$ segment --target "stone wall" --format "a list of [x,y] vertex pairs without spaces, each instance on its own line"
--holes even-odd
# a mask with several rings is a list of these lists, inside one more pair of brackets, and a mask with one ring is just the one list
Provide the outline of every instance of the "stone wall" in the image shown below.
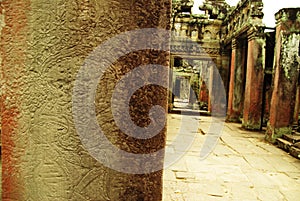
[[[157,156],[158,171],[142,174],[129,174],[116,171],[105,166],[92,157],[84,147],[76,131],[72,114],[72,94],[76,76],[84,61],[96,47],[113,37],[126,31],[151,27],[169,29],[171,3],[167,0],[151,1],[142,0],[138,1],[128,1],[78,0],[70,1],[56,0],[52,1],[38,0],[3,0],[0,5],[0,19],[4,19],[4,26],[1,31],[0,57],[1,65],[1,81],[3,85],[1,97],[2,135],[3,149],[2,153],[3,167],[2,181],[3,185],[2,201],[13,200],[57,200],[61,201],[74,200],[151,200],[156,201],[162,199],[162,174],[163,156]],[[149,50],[144,50],[130,53],[119,58],[105,73],[98,85],[95,103],[97,119],[106,136],[118,148],[136,154],[143,154],[152,153],[164,147],[165,133],[165,128],[155,137],[149,140],[136,140],[127,136],[115,125],[111,109],[111,98],[113,90],[117,82],[123,75],[139,65],[144,65],[153,63],[168,66],[169,53],[161,51]],[[158,104],[166,108],[167,94],[165,89],[147,85],[145,90],[137,91],[130,104],[132,119],[141,127],[149,125],[148,108],[153,104]],[[111,54],[131,48],[134,43],[124,40],[107,52]],[[165,79],[167,75],[167,70],[160,75],[157,79]],[[131,166],[135,161],[133,160],[121,165]],[[139,79],[152,80],[148,75]],[[112,160],[110,156],[102,155],[108,161]],[[127,88],[135,87],[133,83],[128,83]],[[146,166],[152,164],[140,164]],[[83,113],[82,118],[87,116]],[[3,24],[1,20],[0,28]]]

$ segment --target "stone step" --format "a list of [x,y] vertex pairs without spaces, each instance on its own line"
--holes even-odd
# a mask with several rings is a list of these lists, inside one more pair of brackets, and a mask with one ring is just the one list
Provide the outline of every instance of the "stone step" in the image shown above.
[[291,147],[289,153],[296,158],[300,159],[300,149],[296,147],[292,146],[294,147]]
[[[300,159],[300,142],[294,143],[291,142],[287,140],[282,138],[280,138],[276,139],[276,140],[278,147],[284,150],[294,157]],[[290,138],[289,140],[291,140]]]
[[276,140],[278,147],[288,152],[289,152],[293,144],[293,143],[290,142],[282,138],[277,138]]
[[300,149],[300,142],[298,142],[293,145],[293,146],[299,149]]
[[300,142],[300,135],[296,134],[291,135],[293,134],[284,134],[282,138],[294,144],[295,143]]

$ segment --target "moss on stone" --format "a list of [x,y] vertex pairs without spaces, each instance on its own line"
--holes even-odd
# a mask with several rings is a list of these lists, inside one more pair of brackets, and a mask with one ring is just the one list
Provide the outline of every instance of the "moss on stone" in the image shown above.
[[242,125],[242,127],[248,130],[254,130],[252,131],[256,130],[260,130],[261,128],[261,127],[260,123],[254,123],[246,122],[248,123],[243,122]]
[[292,132],[292,127],[287,127],[275,128],[271,128],[273,127],[269,125],[269,122],[268,124],[266,134],[266,140],[272,143],[275,143],[277,138],[279,138],[283,136],[285,134],[291,134]]

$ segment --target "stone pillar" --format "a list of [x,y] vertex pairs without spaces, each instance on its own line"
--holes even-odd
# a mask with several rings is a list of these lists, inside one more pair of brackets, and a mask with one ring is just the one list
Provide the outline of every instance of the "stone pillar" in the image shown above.
[[232,42],[231,60],[230,71],[229,89],[228,96],[228,101],[227,116],[227,120],[230,121],[234,116],[233,103],[234,85],[235,70],[236,60],[236,39],[233,39]]
[[174,89],[174,83],[173,83],[174,81],[173,76],[174,60],[174,56],[171,56],[170,59],[170,63],[169,80],[169,89],[168,106],[168,110],[169,112],[173,110],[174,105],[174,101],[175,91],[173,91]]
[[[84,146],[75,128],[74,120],[72,112],[73,106],[72,99],[74,83],[77,78],[78,71],[87,65],[84,61],[98,47],[113,37],[128,31],[151,27],[165,29],[169,29],[171,1],[167,0],[148,1],[144,0],[134,2],[119,0],[110,1],[100,0],[95,1],[81,0],[68,1],[62,0],[51,1],[39,0],[12,0],[0,2],[0,17],[4,15],[4,26],[1,32],[0,51],[1,77],[3,85],[1,93],[2,139],[2,201],[16,200],[20,201],[31,200],[57,200],[61,201],[80,200],[96,200],[101,201],[116,200],[120,201],[135,200],[155,201],[162,199],[162,180],[163,154],[158,155],[156,164],[158,168],[156,172],[134,174],[114,170],[93,158]],[[111,97],[117,82],[127,73],[136,67],[150,64],[160,64],[168,69],[169,63],[169,52],[152,49],[144,49],[139,51],[133,51],[113,61],[98,84],[95,97],[94,108],[98,123],[109,141],[121,150],[131,153],[133,157],[137,154],[146,155],[162,149],[165,143],[165,127],[154,137],[148,140],[142,140],[130,137],[121,131],[114,122],[111,106]],[[141,127],[149,124],[149,106],[160,105],[167,110],[167,90],[161,87],[150,85],[136,92],[130,101],[130,114],[133,120]],[[108,54],[124,52],[141,41],[123,39],[106,46]],[[151,82],[155,79],[168,81],[168,70],[154,76],[140,76],[139,80]],[[133,158],[125,163],[120,164],[119,160],[113,161],[111,155],[102,155],[104,160],[123,167],[134,167],[136,162]],[[86,79],[83,84],[88,91],[90,79]],[[136,86],[129,81],[125,89],[130,89]],[[139,164],[140,168],[146,168],[151,164],[147,163]],[[101,146],[101,141],[95,140],[95,146]],[[92,75],[88,66],[84,72]],[[99,55],[89,59],[97,61]],[[89,119],[82,119],[87,122],[86,127],[90,124]],[[158,44],[156,40],[146,45]],[[104,62],[112,58],[108,56]],[[83,114],[83,118],[90,114]]]
[[211,113],[212,111],[212,93],[214,81],[214,69],[212,65],[210,65],[209,67],[208,65],[209,71],[209,76],[208,91],[209,92],[208,97],[208,112]]
[[299,112],[300,106],[299,108],[300,100],[300,89],[299,82],[297,87],[296,94],[295,107],[294,112],[293,123],[294,125],[298,125],[299,116]]
[[248,37],[248,49],[246,79],[245,94],[243,114],[243,119],[242,126],[247,129],[252,130],[259,130],[261,127],[262,105],[262,100],[264,73],[264,64],[265,58],[264,51],[265,42],[264,38],[260,35],[258,35],[257,30],[249,30]]
[[292,130],[294,112],[297,86],[299,74],[299,59],[300,23],[300,9],[298,8],[281,9],[275,16],[277,21],[276,30],[276,41],[274,65],[275,72],[274,79],[274,84],[270,109],[270,118],[266,133],[267,140],[273,142],[284,134],[290,134]]
[[227,121],[234,122],[240,122],[240,119],[243,111],[244,91],[244,72],[246,57],[246,50],[247,52],[245,45],[243,41],[235,41],[238,39],[234,39],[232,42],[233,46],[232,47],[231,70],[230,79],[229,93],[228,102],[228,106]]
[[222,78],[222,77],[218,68],[217,68],[215,59],[213,59],[209,64],[209,84],[208,89],[209,93],[208,100],[208,112],[213,116],[225,117],[226,115],[226,93]]
[[[227,96],[226,94],[227,97],[228,95],[229,83],[230,61],[230,55],[228,50],[223,50],[222,52],[221,63],[222,61],[221,67],[222,65],[221,70],[221,74],[223,81]],[[227,98],[228,100],[228,97]]]

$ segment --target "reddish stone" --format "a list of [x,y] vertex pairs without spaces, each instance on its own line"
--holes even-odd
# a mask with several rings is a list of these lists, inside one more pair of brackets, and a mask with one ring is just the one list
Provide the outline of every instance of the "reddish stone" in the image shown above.
[[202,81],[200,90],[199,99],[200,102],[204,102],[207,103],[208,101],[208,95],[207,90],[208,90],[206,85],[204,81]]
[[[276,15],[277,22],[276,33],[275,60],[275,69],[274,84],[270,109],[270,118],[266,134],[267,139],[273,142],[278,137],[280,137],[284,134],[290,134],[294,118],[296,95],[299,73],[298,71],[299,61],[297,60],[299,51],[299,39],[298,38],[300,22],[297,22],[295,17],[300,11],[296,9],[281,9]],[[295,43],[298,43],[296,46]]]
[[25,37],[27,30],[27,15],[26,11],[30,9],[30,2],[26,0],[14,0],[10,1],[1,2],[0,11],[4,16],[5,24],[1,32],[0,49],[1,60],[2,58],[1,67],[1,76],[3,80],[4,89],[0,99],[2,134],[1,132],[2,144],[2,201],[15,200],[22,200],[21,198],[24,193],[21,184],[23,178],[17,178],[19,175],[19,158],[22,153],[15,153],[14,151],[17,141],[16,135],[19,126],[18,117],[20,109],[20,87],[22,84],[23,71],[25,58],[24,53],[26,50],[26,37]]
[[296,125],[298,124],[299,113],[299,109],[300,93],[300,88],[298,85],[296,95],[295,106],[294,113],[293,124],[297,124]]
[[240,122],[241,114],[242,116],[244,98],[245,68],[247,54],[246,56],[246,44],[244,40],[242,39],[238,39],[240,40],[237,45],[237,48],[233,47],[232,54],[231,70],[230,83],[229,93],[228,104],[227,121],[238,122]]
[[231,57],[230,75],[229,91],[228,98],[228,105],[227,118],[229,119],[234,116],[233,105],[233,101],[234,85],[235,68],[235,67],[236,47],[234,45],[233,47]]
[[253,38],[248,43],[248,48],[247,71],[247,75],[245,91],[245,95],[243,115],[243,127],[253,130],[260,129],[261,127],[262,105],[262,94],[264,74],[263,67],[263,48],[264,44],[261,39]]

